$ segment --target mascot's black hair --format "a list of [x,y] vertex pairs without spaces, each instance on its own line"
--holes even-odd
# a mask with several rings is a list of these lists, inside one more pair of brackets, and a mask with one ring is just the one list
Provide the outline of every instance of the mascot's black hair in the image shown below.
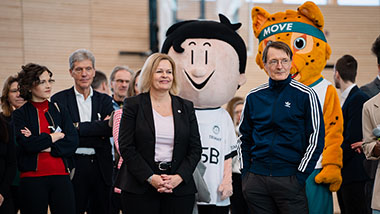
[[181,53],[185,50],[180,46],[185,40],[191,38],[195,38],[216,39],[221,40],[231,45],[235,50],[238,55],[239,59],[239,73],[245,73],[247,53],[245,44],[243,40],[235,31],[241,27],[241,23],[231,24],[227,17],[219,13],[220,22],[212,21],[196,20],[192,20],[180,22],[173,25],[169,28],[166,34],[166,39],[162,47],[161,52],[167,54],[171,46],[173,46],[174,50],[179,53]]

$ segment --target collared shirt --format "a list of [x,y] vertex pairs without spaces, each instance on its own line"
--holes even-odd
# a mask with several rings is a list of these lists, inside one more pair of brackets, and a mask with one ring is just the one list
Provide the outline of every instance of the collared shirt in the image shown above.
[[356,84],[353,84],[351,85],[344,90],[341,94],[341,107],[343,106],[345,101],[349,94],[352,88],[356,86]]
[[92,102],[93,90],[91,86],[90,88],[90,93],[86,100],[84,99],[84,95],[78,92],[74,86],[74,91],[76,96],[76,100],[77,102],[80,119],[80,122],[89,122],[91,121],[92,107]]
[[377,77],[380,81],[380,76],[378,75],[377,76]]
[[[74,92],[75,92],[78,109],[80,118],[80,122],[89,122],[91,121],[92,107],[92,102],[93,90],[91,86],[90,88],[90,93],[86,100],[85,98],[84,100],[84,95],[78,92],[74,86]],[[78,147],[75,153],[77,154],[94,155],[95,153],[95,149],[93,148],[86,148],[80,147],[79,149]]]

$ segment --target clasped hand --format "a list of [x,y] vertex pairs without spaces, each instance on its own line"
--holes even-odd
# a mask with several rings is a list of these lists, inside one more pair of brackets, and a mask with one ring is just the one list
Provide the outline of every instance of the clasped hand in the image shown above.
[[174,188],[178,186],[183,180],[178,174],[174,175],[168,175],[164,174],[160,175],[154,174],[152,177],[151,185],[155,188],[156,188],[158,192],[163,193],[172,193]]

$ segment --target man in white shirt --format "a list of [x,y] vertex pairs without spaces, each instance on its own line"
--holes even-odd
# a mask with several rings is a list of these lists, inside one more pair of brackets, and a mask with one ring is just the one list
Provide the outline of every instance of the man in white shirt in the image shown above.
[[109,196],[112,179],[112,163],[111,145],[109,139],[112,135],[112,130],[108,125],[108,120],[109,116],[113,110],[111,97],[105,94],[93,90],[91,86],[95,73],[95,58],[91,52],[84,49],[80,49],[71,54],[69,59],[70,67],[69,72],[74,80],[74,87],[59,92],[52,97],[51,101],[60,103],[68,109],[74,124],[78,131],[79,139],[79,145],[75,153],[76,169],[72,180],[74,188],[77,214],[86,212],[93,214],[105,214],[109,213]]

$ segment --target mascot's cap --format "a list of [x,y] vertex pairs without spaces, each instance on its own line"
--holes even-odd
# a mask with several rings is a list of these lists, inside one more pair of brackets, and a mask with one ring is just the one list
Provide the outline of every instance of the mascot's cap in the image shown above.
[[219,13],[220,22],[213,21],[197,20],[190,20],[176,23],[169,28],[166,34],[167,37],[162,47],[161,52],[163,53],[167,53],[172,45],[174,49],[177,53],[181,53],[185,50],[180,46],[186,39],[193,38],[216,39],[221,40],[229,44],[234,48],[238,55],[239,59],[239,73],[245,73],[247,53],[245,44],[243,40],[236,31],[238,29],[241,27],[241,23],[231,24],[227,17]]

